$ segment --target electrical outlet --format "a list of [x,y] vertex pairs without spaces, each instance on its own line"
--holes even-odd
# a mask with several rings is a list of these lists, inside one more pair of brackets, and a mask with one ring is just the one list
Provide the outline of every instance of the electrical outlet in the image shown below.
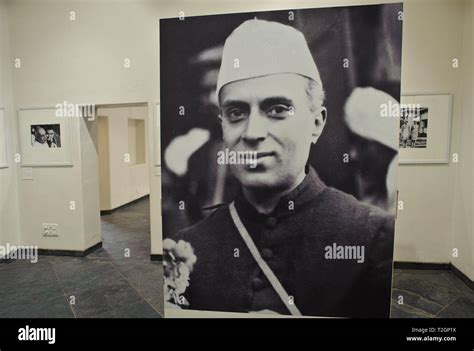
[[52,223],[43,223],[43,236],[50,237],[57,237],[58,235],[58,224]]

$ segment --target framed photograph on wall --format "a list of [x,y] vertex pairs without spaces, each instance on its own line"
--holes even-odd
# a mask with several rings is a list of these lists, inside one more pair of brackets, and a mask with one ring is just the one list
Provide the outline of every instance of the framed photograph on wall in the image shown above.
[[3,108],[0,108],[0,168],[6,168],[8,167],[7,156],[7,150],[6,133],[5,112]]
[[399,131],[399,163],[404,164],[427,163],[449,163],[450,136],[451,132],[452,96],[450,93],[435,93],[431,94],[421,93],[409,93],[401,96],[401,101]]
[[72,166],[71,147],[71,122],[69,117],[56,117],[56,108],[50,107],[43,108],[22,108],[18,110],[18,121],[20,148],[22,159],[22,166],[36,167]]

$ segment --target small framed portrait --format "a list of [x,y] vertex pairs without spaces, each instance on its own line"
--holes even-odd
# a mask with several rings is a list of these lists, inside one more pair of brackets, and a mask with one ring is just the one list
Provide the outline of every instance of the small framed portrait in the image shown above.
[[22,166],[34,167],[49,166],[72,166],[70,137],[71,139],[71,124],[70,117],[57,117],[56,112],[56,108],[23,108],[18,111],[20,145]]
[[61,148],[61,131],[60,124],[46,124],[48,125],[40,124],[31,125],[31,146],[34,148]]

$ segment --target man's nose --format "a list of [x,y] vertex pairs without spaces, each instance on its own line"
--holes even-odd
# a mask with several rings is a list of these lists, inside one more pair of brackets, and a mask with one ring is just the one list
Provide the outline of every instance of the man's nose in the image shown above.
[[254,111],[249,115],[247,124],[245,132],[243,136],[243,139],[248,142],[256,142],[263,141],[267,137],[268,131],[267,126],[267,122],[264,116],[258,111]]

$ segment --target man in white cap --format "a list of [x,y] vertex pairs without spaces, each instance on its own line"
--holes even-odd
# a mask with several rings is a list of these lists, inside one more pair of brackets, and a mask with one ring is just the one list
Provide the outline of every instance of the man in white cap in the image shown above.
[[257,165],[231,164],[230,168],[241,185],[241,191],[232,203],[219,206],[208,217],[179,233],[175,238],[184,240],[190,243],[197,258],[185,296],[191,309],[239,312],[267,311],[282,314],[349,317],[389,317],[393,240],[393,218],[376,208],[359,202],[353,197],[327,186],[321,181],[313,168],[307,165],[311,145],[317,143],[326,122],[326,110],[323,106],[324,94],[319,73],[302,33],[287,25],[255,19],[242,23],[226,40],[218,79],[217,90],[224,143],[230,151],[250,151],[256,153]]
[[399,126],[399,119],[394,116],[385,116],[381,113],[390,106],[398,106],[398,101],[386,93],[371,87],[358,87],[351,93],[344,107],[345,121],[348,127],[354,135],[351,135],[351,163],[358,166],[355,178],[357,198],[361,201],[383,208],[389,212],[395,214],[396,208],[397,187],[396,180],[398,160],[397,156],[399,144],[398,132]]

